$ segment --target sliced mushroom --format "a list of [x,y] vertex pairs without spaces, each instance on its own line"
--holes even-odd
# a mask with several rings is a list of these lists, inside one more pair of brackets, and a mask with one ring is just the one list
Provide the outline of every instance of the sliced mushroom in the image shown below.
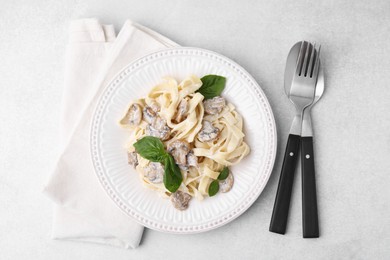
[[164,141],[165,140],[169,139],[170,135],[170,128],[167,126],[160,130],[155,128],[151,125],[150,124],[146,126],[146,130],[145,131],[146,135],[156,137]]
[[197,168],[198,166],[198,160],[197,155],[196,157],[192,151],[190,151],[187,155],[187,164],[188,166],[192,166]]
[[156,113],[151,107],[147,106],[143,109],[143,118],[147,123],[152,124],[155,120],[157,116]]
[[220,132],[220,130],[212,125],[212,123],[206,120],[204,120],[202,124],[202,127],[198,134],[198,137],[201,142],[209,142],[214,140],[217,139]]
[[128,112],[128,123],[130,126],[134,126],[139,125],[142,119],[142,110],[140,105],[135,103],[130,106]]
[[167,125],[165,120],[159,117],[155,117],[155,119],[152,124],[148,124],[145,131],[146,135],[151,136],[153,136],[161,139],[162,140],[167,140],[170,136],[170,129]]
[[187,209],[189,205],[189,201],[190,201],[192,197],[188,194],[181,191],[176,191],[176,192],[171,194],[170,199],[174,207],[179,210],[183,210]]
[[160,107],[160,106],[157,102],[153,101],[152,101],[150,105],[150,107],[155,113],[159,112],[161,108]]
[[224,193],[225,193],[231,190],[232,186],[233,186],[234,182],[233,174],[230,172],[228,176],[225,180],[219,181],[219,190]]
[[134,167],[135,168],[138,164],[137,153],[135,152],[129,152],[127,153],[128,157],[128,164]]
[[181,169],[186,170],[187,170],[187,155],[190,151],[190,147],[188,143],[184,141],[178,140],[174,141],[168,145],[167,150],[173,157],[175,161],[175,162]]
[[220,96],[217,96],[211,99],[208,99],[203,102],[205,111],[207,114],[216,115],[214,114],[219,114],[225,106],[226,104],[226,102],[224,98]]
[[177,112],[175,119],[176,122],[179,123],[183,121],[184,119],[185,114],[188,112],[189,106],[188,99],[186,98],[180,101]]
[[153,123],[152,124],[152,125],[155,129],[160,130],[165,129],[163,128],[167,126],[166,121],[167,120],[165,120],[160,117],[156,117]]
[[156,184],[161,183],[163,182],[164,170],[164,168],[162,164],[157,162],[150,162],[144,169],[144,177],[145,177],[151,182]]

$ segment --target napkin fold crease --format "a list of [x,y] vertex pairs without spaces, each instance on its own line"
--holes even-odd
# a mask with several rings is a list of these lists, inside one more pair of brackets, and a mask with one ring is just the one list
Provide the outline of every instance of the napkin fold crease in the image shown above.
[[144,227],[133,220],[119,209],[104,191],[95,174],[90,154],[89,135],[92,117],[99,97],[104,89],[116,74],[129,63],[150,53],[167,48],[178,46],[177,44],[165,37],[145,27],[127,20],[116,37],[113,25],[103,25],[96,19],[79,19],[71,22],[69,41],[65,61],[65,83],[63,96],[59,144],[62,152],[50,177],[44,191],[55,203],[52,232],[52,238],[57,239],[106,244],[126,248],[134,248],[139,245]]

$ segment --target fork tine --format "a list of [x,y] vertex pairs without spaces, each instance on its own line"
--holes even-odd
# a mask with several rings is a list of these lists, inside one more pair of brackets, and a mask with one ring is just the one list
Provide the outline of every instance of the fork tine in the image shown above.
[[302,68],[303,60],[304,56],[303,51],[304,53],[304,47],[306,42],[304,41],[302,41],[300,48],[300,50],[298,56],[295,72],[295,74],[300,75],[300,72]]
[[310,77],[317,77],[319,69],[320,54],[321,46],[322,45],[319,45],[318,50],[316,56],[315,64],[313,70],[313,71]]
[[299,74],[300,77],[303,74],[305,77],[307,70],[309,56],[308,58],[309,54],[309,52],[311,44],[309,43],[307,43],[307,44],[304,57],[303,61],[303,65],[301,70]]
[[312,43],[312,48],[310,56],[310,60],[308,66],[308,67],[304,76],[312,77],[313,67],[313,62],[316,60],[314,59],[316,48],[316,43],[314,43],[313,45]]

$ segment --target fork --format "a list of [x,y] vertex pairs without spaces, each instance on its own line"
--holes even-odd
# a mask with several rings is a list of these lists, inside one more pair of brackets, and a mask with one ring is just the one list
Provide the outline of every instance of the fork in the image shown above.
[[319,46],[318,50],[315,54],[318,61],[318,77],[316,82],[315,95],[314,101],[309,106],[305,108],[302,122],[301,143],[302,186],[302,196],[303,238],[318,238],[319,236],[318,214],[317,209],[316,180],[315,179],[314,155],[313,142],[313,134],[311,118],[311,109],[321,97],[324,91],[324,80],[323,69],[321,68],[320,55],[321,46]]
[[310,43],[303,41],[301,45],[291,85],[285,85],[285,91],[290,100],[295,105],[296,114],[293,121],[287,143],[280,177],[273,211],[269,231],[277,233],[284,234],[286,229],[289,208],[292,188],[296,164],[298,156],[301,139],[303,110],[313,103],[316,83],[318,74],[319,64],[318,55],[315,55],[316,51],[315,47]]

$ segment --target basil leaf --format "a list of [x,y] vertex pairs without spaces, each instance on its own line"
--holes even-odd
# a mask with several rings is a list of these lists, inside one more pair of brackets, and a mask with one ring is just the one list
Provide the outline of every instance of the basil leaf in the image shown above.
[[175,163],[174,159],[171,155],[167,154],[164,161],[165,167],[165,171],[163,179],[164,185],[167,190],[173,193],[177,191],[177,190],[180,186],[183,179],[181,172],[179,168]]
[[163,144],[159,138],[150,136],[145,136],[139,140],[133,145],[138,153],[140,154],[140,156],[150,161],[155,162],[163,162],[167,155],[166,150],[165,152]]
[[209,188],[208,193],[210,197],[211,197],[217,194],[219,190],[219,184],[218,180],[213,180],[215,181],[211,182]]
[[229,173],[229,171],[228,167],[224,167],[224,168],[220,173],[218,177],[218,180],[224,180],[228,177]]
[[206,99],[210,99],[221,94],[225,86],[226,82],[226,78],[222,76],[214,75],[207,75],[201,78],[202,84],[202,85],[198,90],[197,92],[201,93],[205,98]]

